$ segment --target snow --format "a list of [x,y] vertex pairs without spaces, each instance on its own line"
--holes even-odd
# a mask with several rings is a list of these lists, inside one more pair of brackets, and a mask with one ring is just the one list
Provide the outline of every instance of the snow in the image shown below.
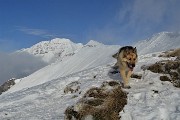
[[38,57],[42,58],[42,60],[48,63],[50,63],[54,62],[58,59],[62,59],[67,56],[69,55],[73,55],[75,53],[84,46],[80,43],[74,43],[70,40],[65,38],[56,38],[54,39],[53,39],[49,41],[43,41],[32,46],[32,47],[18,51],[16,52],[26,52],[35,56]]
[[98,42],[94,40],[90,40],[85,46],[96,46],[103,45],[103,44]]
[[[108,64],[86,69],[72,74],[49,81],[39,85],[18,91],[12,93],[8,92],[0,96],[0,115],[2,119],[17,119],[21,120],[28,119],[42,119],[46,120],[51,119],[64,119],[64,112],[67,107],[72,105],[82,98],[85,92],[92,87],[100,86],[103,81],[110,81],[112,80],[121,81],[119,74],[109,75],[109,72],[114,62]],[[128,103],[120,114],[122,120],[157,120],[161,119],[168,120],[176,120],[180,119],[180,92],[179,88],[175,88],[171,83],[167,82],[163,82],[159,80],[159,74],[156,74],[149,71],[145,71],[140,70],[139,73],[144,73],[144,79],[139,80],[132,78],[130,81],[131,89],[123,89],[130,94],[128,94]],[[78,81],[80,86],[79,92],[73,93],[64,94],[64,90],[65,86],[74,81]],[[150,57],[148,58],[142,58],[142,62],[145,59],[152,62],[153,60],[155,63],[156,59]],[[137,68],[143,64],[140,59]],[[87,116],[87,120],[91,118],[91,116]],[[77,95],[78,97],[73,98],[74,95]],[[156,93],[152,90],[159,91]],[[96,75],[96,78],[93,77]],[[21,82],[16,85],[22,83]]]
[[[104,81],[110,81],[114,80],[119,82],[123,82],[119,74],[111,74],[108,72],[112,71],[112,67],[116,61],[116,60],[112,58],[112,54],[116,53],[121,46],[104,45],[93,40],[85,45],[80,47],[80,49],[73,49],[76,51],[74,55],[65,57],[56,61],[57,62],[51,64],[24,78],[19,79],[15,81],[17,83],[8,91],[3,93],[0,97],[0,118],[3,120],[11,119],[9,120],[43,120],[48,120],[52,119],[57,120],[57,119],[62,120],[64,119],[64,112],[68,106],[74,105],[78,100],[82,98],[86,91],[93,87],[97,87],[101,85]],[[141,41],[137,44],[138,52],[140,52],[138,62],[134,71],[135,73],[142,74],[143,77],[140,79],[131,78],[130,83],[131,89],[122,89],[128,93],[128,102],[123,111],[120,112],[121,120],[180,120],[180,89],[175,87],[169,82],[163,82],[159,80],[160,74],[154,73],[150,71],[141,69],[141,66],[151,64],[161,60],[172,59],[175,58],[168,58],[158,57],[161,51],[168,50],[172,48],[176,48],[180,45],[178,40],[179,36],[175,32],[172,36],[172,33],[163,32],[156,35],[151,38],[147,43],[147,44]],[[67,85],[76,81],[77,81],[80,88],[77,92],[64,94],[64,90]],[[87,116],[87,120],[91,120],[93,116]],[[57,43],[58,39],[53,40],[53,42]],[[160,47],[154,46],[157,42]],[[63,42],[71,42],[66,40]],[[174,39],[174,42],[170,41]],[[167,44],[161,42],[163,42],[169,43]]]
[[139,54],[144,54],[156,52],[161,51],[166,51],[168,47],[169,51],[171,49],[180,48],[180,32],[174,33],[176,32],[162,32],[154,35],[150,38],[149,39],[140,41],[134,44],[133,46],[136,46]]
[[87,69],[99,66],[110,63],[114,60],[115,61],[111,56],[118,50],[120,46],[111,46],[101,45],[99,46],[91,47],[87,46],[83,48],[73,56],[67,57],[60,61],[58,61],[47,66],[34,73],[27,77],[23,78],[22,78],[21,82],[20,82],[11,88],[8,92],[12,92],[20,90],[24,88],[26,89],[31,87],[34,86],[44,83],[53,79],[58,79],[56,78],[61,77]]
[[[134,81],[133,78],[131,82],[132,89],[128,90],[128,103],[125,107],[123,112],[121,112],[122,116],[122,120],[129,120],[135,119],[142,120],[153,120],[151,119],[159,120],[163,119],[164,120],[178,120],[180,115],[180,111],[176,110],[177,109],[175,108],[180,106],[180,101],[179,96],[180,98],[180,92],[179,88],[177,88],[173,87],[171,83],[167,82],[161,82],[159,79],[159,75],[157,74],[151,73],[150,71],[146,71],[144,79],[138,81]],[[155,94],[154,90],[159,92]],[[127,118],[128,115],[128,119]]]

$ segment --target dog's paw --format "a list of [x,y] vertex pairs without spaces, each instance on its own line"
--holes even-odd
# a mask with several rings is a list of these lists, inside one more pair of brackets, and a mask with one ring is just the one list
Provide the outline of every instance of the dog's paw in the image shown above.
[[115,74],[119,73],[119,71],[115,70],[110,72],[111,74]]
[[124,85],[123,88],[128,89],[132,88],[128,85]]

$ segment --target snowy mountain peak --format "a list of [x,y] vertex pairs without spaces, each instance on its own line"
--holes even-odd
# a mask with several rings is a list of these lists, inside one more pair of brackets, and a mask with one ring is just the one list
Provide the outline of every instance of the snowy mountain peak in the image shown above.
[[154,52],[165,51],[171,49],[180,48],[180,32],[159,32],[161,33],[154,34],[152,37],[145,40],[140,41],[133,45],[137,47],[139,55],[140,54],[145,54]]
[[105,45],[101,43],[94,40],[90,40],[86,45],[87,46],[94,46]]
[[73,43],[70,39],[62,38],[55,38],[49,41],[42,41],[36,44],[29,48],[23,49],[22,49],[18,52],[28,52],[30,54],[34,55],[34,56],[42,58],[42,60],[48,63],[50,63],[55,62],[55,61],[60,59],[61,60],[68,56],[71,56],[78,52],[81,48],[88,46],[89,47],[94,47],[98,46],[103,45],[103,44],[93,40],[91,40],[85,45],[84,45],[81,43]]
[[50,63],[56,61],[58,59],[62,59],[67,56],[69,55],[73,55],[76,52],[81,48],[84,46],[80,43],[77,44],[72,42],[71,40],[63,38],[56,38],[54,39],[53,39],[49,41],[43,41],[36,44],[31,47],[26,49],[22,49],[21,51],[23,52],[27,52],[35,56],[40,57],[41,57],[43,61]]
[[180,32],[161,32],[156,34],[155,34],[150,38],[152,39],[153,38],[164,37],[175,38],[180,36]]

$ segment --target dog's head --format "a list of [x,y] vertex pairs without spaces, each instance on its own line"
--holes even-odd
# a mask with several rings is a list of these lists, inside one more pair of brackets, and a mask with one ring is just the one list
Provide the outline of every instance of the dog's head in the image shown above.
[[133,48],[128,48],[124,50],[124,58],[126,59],[127,65],[132,71],[133,69],[134,68],[137,61],[137,50],[135,46],[135,48],[131,47]]

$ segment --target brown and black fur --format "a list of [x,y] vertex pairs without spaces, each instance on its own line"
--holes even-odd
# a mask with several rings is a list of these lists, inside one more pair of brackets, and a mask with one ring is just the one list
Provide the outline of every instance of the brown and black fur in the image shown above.
[[129,80],[132,73],[133,69],[134,68],[137,61],[137,52],[136,47],[134,48],[131,46],[127,46],[120,48],[121,49],[117,52],[119,53],[114,54],[113,57],[117,59],[117,63],[115,64],[115,68],[118,68],[120,72],[120,74],[123,80],[124,86],[126,88],[130,88],[129,84]]

